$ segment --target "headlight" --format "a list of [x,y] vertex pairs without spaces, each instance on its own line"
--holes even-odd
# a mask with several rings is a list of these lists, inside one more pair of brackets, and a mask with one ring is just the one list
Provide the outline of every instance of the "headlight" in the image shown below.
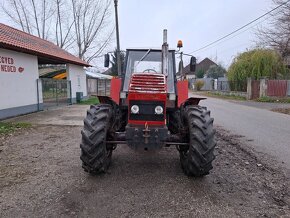
[[159,115],[162,114],[163,114],[163,108],[160,106],[156,106],[155,109],[155,113]]
[[131,113],[136,114],[140,113],[139,112],[139,106],[135,105],[134,104],[131,108]]

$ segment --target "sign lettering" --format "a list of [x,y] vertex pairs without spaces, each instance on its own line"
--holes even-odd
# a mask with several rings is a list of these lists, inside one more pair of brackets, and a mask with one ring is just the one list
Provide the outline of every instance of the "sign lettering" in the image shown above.
[[15,67],[15,62],[13,58],[11,57],[0,56],[0,68],[1,72],[17,72],[21,73],[25,70],[24,69],[23,67],[19,67],[18,70],[16,66]]

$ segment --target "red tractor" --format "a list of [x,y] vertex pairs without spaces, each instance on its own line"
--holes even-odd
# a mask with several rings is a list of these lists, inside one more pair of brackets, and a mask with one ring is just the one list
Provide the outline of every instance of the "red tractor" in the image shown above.
[[[84,127],[82,131],[81,154],[82,165],[84,170],[92,174],[96,174],[106,172],[110,164],[113,150],[120,144],[126,144],[136,150],[157,150],[164,147],[175,146],[179,152],[180,156],[181,167],[186,175],[200,177],[208,174],[212,167],[212,162],[215,158],[214,149],[216,145],[215,138],[215,131],[213,127],[213,121],[207,108],[198,105],[200,100],[205,98],[188,98],[188,81],[184,80],[178,81],[176,75],[175,57],[176,51],[168,49],[167,38],[165,37],[162,49],[128,49],[126,54],[125,71],[120,78],[114,78],[111,82],[111,96],[98,96],[101,104],[91,106],[84,121]],[[195,58],[191,58],[191,69],[195,68]]]

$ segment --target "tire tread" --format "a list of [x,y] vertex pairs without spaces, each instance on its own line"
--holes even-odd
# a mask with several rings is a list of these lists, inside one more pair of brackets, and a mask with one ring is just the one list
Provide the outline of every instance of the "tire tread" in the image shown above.
[[82,140],[80,146],[81,150],[81,154],[80,158],[82,162],[82,166],[86,172],[93,174],[97,174],[106,172],[110,164],[112,151],[108,151],[106,147],[106,139],[108,130],[110,126],[111,113],[111,106],[106,104],[101,104],[97,105],[91,105],[90,109],[87,111],[87,115],[84,121],[84,127],[82,131],[81,130]]
[[213,123],[214,119],[210,117],[210,111],[203,107],[197,106],[187,106],[184,111],[183,117],[185,121],[184,125],[188,125],[189,144],[189,148],[186,154],[180,152],[180,157],[182,168],[185,174],[189,176],[201,177],[207,175],[212,168],[212,163],[215,158],[214,152],[214,148],[216,147],[215,135],[215,131],[213,127]]

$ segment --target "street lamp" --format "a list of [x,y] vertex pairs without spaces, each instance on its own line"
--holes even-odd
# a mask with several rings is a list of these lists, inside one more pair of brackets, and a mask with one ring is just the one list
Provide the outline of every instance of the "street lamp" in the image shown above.
[[116,31],[117,47],[117,66],[118,76],[121,76],[121,66],[120,53],[120,49],[119,32],[118,15],[118,0],[114,0],[115,12],[115,17],[116,27]]

